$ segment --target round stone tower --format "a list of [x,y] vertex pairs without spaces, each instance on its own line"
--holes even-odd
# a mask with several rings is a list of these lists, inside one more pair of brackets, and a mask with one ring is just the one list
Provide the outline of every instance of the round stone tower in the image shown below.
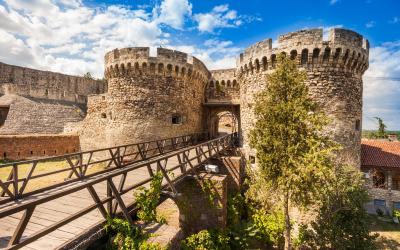
[[157,48],[157,57],[151,57],[149,48],[125,48],[112,50],[105,55],[105,74],[108,84],[108,92],[102,97],[103,103],[99,109],[101,114],[92,111],[92,116],[100,116],[103,121],[98,134],[103,134],[107,145],[118,145],[170,137],[199,132],[203,132],[202,119],[202,104],[204,87],[210,77],[210,73],[201,61],[184,53],[167,49]]
[[368,67],[369,45],[368,41],[358,34],[352,31],[343,29],[334,29],[330,30],[328,39],[324,42],[322,29],[310,29],[286,34],[279,37],[277,47],[272,49],[272,40],[268,39],[255,44],[244,51],[237,60],[237,75],[240,86],[242,139],[244,151],[249,156],[254,156],[255,152],[249,147],[249,132],[254,122],[255,118],[253,110],[254,106],[254,95],[264,89],[267,83],[266,76],[274,70],[278,54],[284,53],[297,62],[300,68],[306,71],[308,76],[307,83],[311,96],[332,120],[327,129],[332,135],[334,140],[340,143],[343,147],[341,157],[357,166],[361,165],[360,161],[362,105],[362,93],[363,89],[362,76]]

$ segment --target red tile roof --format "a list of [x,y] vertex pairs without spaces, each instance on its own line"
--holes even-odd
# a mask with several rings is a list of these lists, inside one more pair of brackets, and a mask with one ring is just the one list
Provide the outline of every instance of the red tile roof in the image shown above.
[[400,168],[400,142],[394,142],[379,140],[362,140],[361,149],[361,166],[392,167],[396,167]]

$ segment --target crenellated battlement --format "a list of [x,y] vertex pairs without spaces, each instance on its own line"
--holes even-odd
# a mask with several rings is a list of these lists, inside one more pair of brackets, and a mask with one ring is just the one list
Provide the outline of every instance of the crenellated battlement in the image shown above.
[[209,87],[215,87],[215,83],[220,83],[222,87],[235,88],[239,88],[236,77],[236,70],[237,69],[233,68],[231,69],[211,70],[211,77]]
[[211,74],[203,63],[198,59],[185,53],[179,51],[162,48],[157,48],[157,55],[154,57],[150,56],[150,48],[146,47],[137,47],[131,48],[116,49],[105,54],[105,78],[117,77],[124,74],[132,75],[152,75],[169,76],[179,78],[192,78],[207,81],[211,76]]
[[272,39],[267,39],[257,43],[248,48],[241,54],[237,60],[237,66],[240,73],[250,73],[257,72],[261,70],[271,70],[275,68],[276,61],[279,54],[284,54],[297,61],[298,65],[309,70],[317,69],[334,70],[340,69],[346,72],[353,72],[357,74],[362,74],[368,67],[369,42],[359,34],[353,31],[344,29],[334,28],[329,31],[328,41],[324,41],[323,36],[323,29],[318,29],[302,30],[281,35],[278,39],[278,47],[272,48]]

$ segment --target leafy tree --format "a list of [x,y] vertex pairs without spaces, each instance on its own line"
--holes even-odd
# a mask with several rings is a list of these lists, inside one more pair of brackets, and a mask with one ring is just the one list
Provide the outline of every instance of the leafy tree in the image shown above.
[[88,72],[84,74],[83,77],[87,79],[94,79],[94,77],[90,74],[92,73]]
[[308,246],[314,249],[335,249],[339,250],[358,249],[375,249],[374,239],[378,236],[370,234],[368,219],[364,205],[368,200],[368,195],[366,190],[364,189],[363,180],[360,172],[351,166],[337,166],[331,176],[326,180],[326,184],[321,190],[319,200],[321,201],[318,207],[317,216],[315,221],[311,223],[311,229],[303,229],[303,241],[308,243]]
[[386,138],[386,133],[385,128],[386,130],[386,125],[384,124],[383,119],[382,119],[379,117],[374,117],[378,122],[378,130],[376,136],[378,138]]
[[257,156],[259,169],[266,185],[264,189],[274,190],[280,199],[282,205],[281,209],[284,215],[285,227],[284,235],[285,239],[285,249],[291,249],[291,224],[289,209],[292,205],[299,206],[305,206],[313,202],[313,196],[318,190],[322,184],[322,176],[331,169],[332,152],[336,149],[335,145],[323,131],[329,120],[323,113],[319,112],[316,103],[312,101],[308,94],[308,89],[305,84],[306,73],[298,69],[296,63],[283,55],[279,55],[276,70],[268,76],[267,88],[257,96],[255,106],[255,113],[257,120],[253,129],[250,134],[250,145],[257,150]]

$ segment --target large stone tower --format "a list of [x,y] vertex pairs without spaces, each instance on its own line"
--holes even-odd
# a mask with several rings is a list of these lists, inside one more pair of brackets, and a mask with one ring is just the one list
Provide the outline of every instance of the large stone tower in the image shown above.
[[256,154],[249,146],[249,132],[255,120],[253,111],[254,103],[254,95],[264,89],[267,83],[266,75],[275,69],[276,58],[279,53],[284,53],[297,62],[300,68],[306,70],[308,77],[307,84],[313,99],[318,102],[324,111],[332,120],[328,130],[332,133],[333,139],[340,143],[344,148],[341,156],[359,166],[360,162],[360,154],[362,107],[362,93],[363,89],[362,76],[368,66],[369,45],[367,40],[355,32],[343,29],[331,29],[327,41],[323,41],[323,29],[311,29],[286,34],[279,37],[277,48],[272,48],[272,39],[267,39],[255,44],[244,51],[237,60],[237,75],[240,86],[241,114],[241,120],[243,147],[248,157]]
[[[105,77],[108,83],[108,92],[101,96],[94,96],[89,99],[89,111],[82,129],[81,141],[84,148],[97,148],[101,146],[109,146],[146,141],[194,133],[203,132],[202,115],[202,102],[204,98],[204,88],[210,76],[209,72],[203,63],[196,58],[181,52],[161,48],[157,48],[157,57],[150,56],[150,48],[130,48],[116,49],[107,53],[105,57]],[[92,145],[94,140],[97,145]]]

